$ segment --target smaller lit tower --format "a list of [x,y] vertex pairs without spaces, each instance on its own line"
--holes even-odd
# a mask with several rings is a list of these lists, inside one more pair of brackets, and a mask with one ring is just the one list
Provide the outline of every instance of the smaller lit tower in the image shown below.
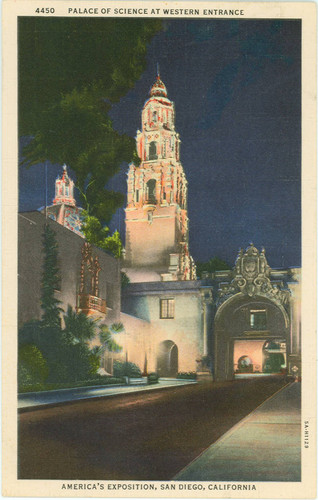
[[[132,281],[141,281],[148,272],[152,271],[152,280],[190,280],[196,278],[194,262],[189,253],[188,242],[187,187],[187,180],[180,161],[180,138],[175,129],[175,111],[173,102],[168,99],[166,87],[158,75],[155,82],[151,88],[149,98],[145,103],[142,112],[142,130],[137,132],[136,143],[137,151],[141,161],[140,165],[130,164],[127,181],[128,187],[126,214],[126,243],[125,264],[126,270]],[[138,269],[140,277],[135,279]]]
[[56,221],[70,230],[83,237],[85,237],[81,231],[81,226],[82,222],[81,215],[82,208],[76,206],[76,201],[74,197],[74,184],[73,180],[69,178],[66,165],[64,165],[62,175],[57,177],[55,184],[55,197],[53,201],[53,205],[49,206],[42,210],[42,213],[46,213],[48,217]]

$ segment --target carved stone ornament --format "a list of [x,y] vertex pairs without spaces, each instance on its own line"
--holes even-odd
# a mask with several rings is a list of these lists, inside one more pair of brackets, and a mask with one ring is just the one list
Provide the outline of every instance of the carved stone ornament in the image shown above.
[[204,312],[206,306],[214,304],[212,291],[211,289],[201,288],[200,292],[201,298],[201,312]]
[[237,257],[233,271],[233,278],[230,284],[222,284],[218,292],[219,297],[218,301],[219,305],[236,293],[240,292],[251,297],[257,295],[266,297],[273,301],[285,306],[288,304],[290,294],[288,290],[282,290],[278,284],[271,283],[270,278],[270,267],[267,262],[264,248],[259,252],[257,248],[251,243],[244,253],[241,248]]
[[98,297],[99,293],[99,273],[101,269],[99,262],[98,255],[94,258],[92,254],[92,247],[88,242],[84,242],[82,249],[81,271],[80,274],[80,294],[84,294],[85,281],[85,277],[86,273],[89,273],[89,277],[90,287],[89,293],[94,296]]

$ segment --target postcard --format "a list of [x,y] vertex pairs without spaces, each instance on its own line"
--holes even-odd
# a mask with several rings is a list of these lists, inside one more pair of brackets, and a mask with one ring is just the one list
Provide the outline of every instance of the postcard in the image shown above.
[[92,1],[3,1],[3,369],[3,495],[20,497],[191,498],[316,498],[316,4],[309,2]]

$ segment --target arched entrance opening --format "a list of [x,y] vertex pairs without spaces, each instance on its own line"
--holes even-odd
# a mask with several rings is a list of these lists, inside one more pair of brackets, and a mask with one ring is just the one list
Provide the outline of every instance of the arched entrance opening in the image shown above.
[[177,346],[172,340],[167,340],[160,343],[158,348],[157,359],[157,372],[160,377],[176,377],[178,373],[178,350]]
[[220,306],[215,318],[214,327],[214,375],[216,380],[228,380],[248,374],[253,375],[283,373],[286,369],[286,357],[289,347],[289,318],[283,307],[266,297],[256,295],[252,297],[242,293],[238,293],[227,300]]

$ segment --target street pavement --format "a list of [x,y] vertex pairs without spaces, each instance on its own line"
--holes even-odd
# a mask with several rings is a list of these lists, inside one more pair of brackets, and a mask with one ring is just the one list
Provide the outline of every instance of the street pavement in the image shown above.
[[262,403],[286,384],[284,377],[275,376],[232,381],[178,384],[164,390],[147,390],[125,394],[118,394],[114,397],[98,397],[58,404],[26,409],[19,412],[18,438],[19,460],[19,479],[146,480],[170,480],[174,477],[205,450]]
[[299,383],[292,383],[268,399],[259,407],[233,427],[189,465],[174,477],[174,480],[187,481],[301,481],[301,392]]
[[69,389],[65,389],[27,393],[18,394],[18,409],[22,410],[39,407],[46,405],[54,405],[67,402],[86,399],[105,397],[123,394],[136,393],[158,389],[164,389],[169,387],[189,385],[190,384],[196,384],[195,380],[169,379],[161,378],[158,384],[146,385],[146,379],[142,382],[138,379],[130,379],[130,385],[112,385],[104,386],[84,387]]

